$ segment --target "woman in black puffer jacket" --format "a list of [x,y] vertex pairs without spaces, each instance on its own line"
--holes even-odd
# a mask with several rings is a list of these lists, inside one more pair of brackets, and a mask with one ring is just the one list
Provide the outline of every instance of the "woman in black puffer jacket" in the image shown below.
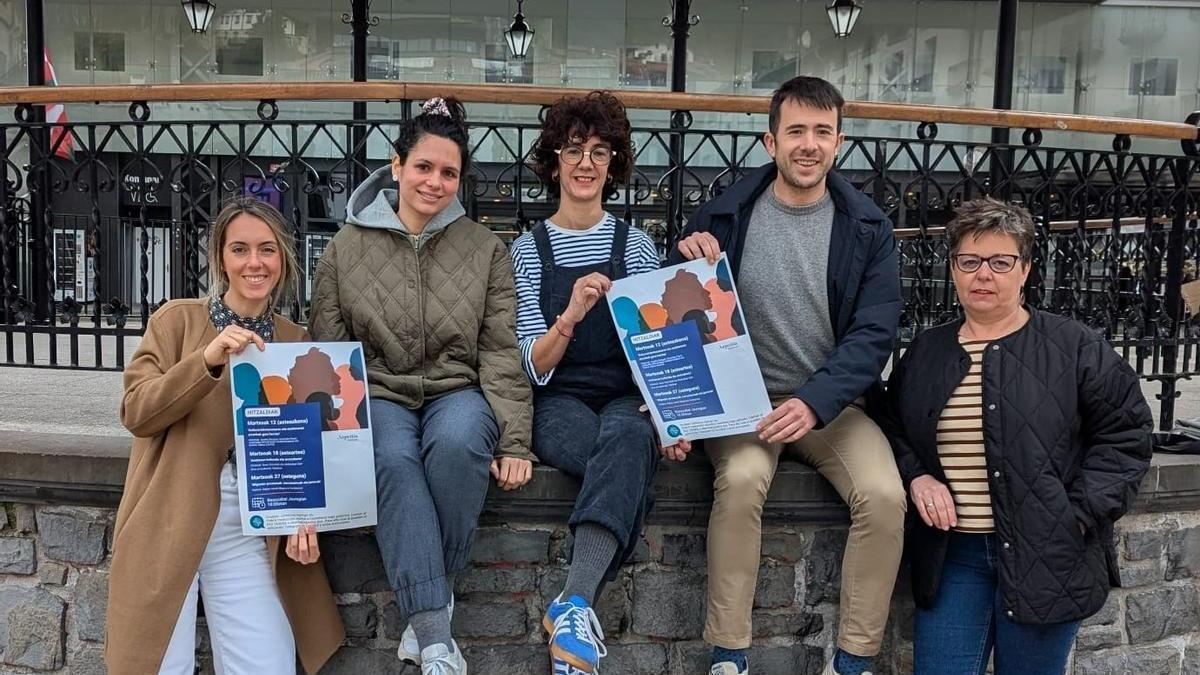
[[915,599],[914,668],[918,675],[984,673],[993,650],[996,675],[1062,674],[1080,621],[1102,608],[1111,586],[1119,584],[1112,527],[1131,504],[1150,462],[1152,419],[1134,371],[1100,336],[1076,321],[1022,306],[1022,290],[1028,275],[1034,239],[1033,220],[1024,208],[986,199],[965,203],[947,229],[956,288],[965,318],[922,332],[893,370],[881,426],[888,435],[914,506],[906,536]]

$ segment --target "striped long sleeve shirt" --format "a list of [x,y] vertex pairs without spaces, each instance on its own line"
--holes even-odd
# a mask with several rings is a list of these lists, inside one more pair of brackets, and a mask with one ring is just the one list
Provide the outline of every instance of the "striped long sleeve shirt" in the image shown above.
[[[541,275],[541,261],[532,233],[526,233],[515,240],[511,248],[517,297],[517,335],[526,373],[535,385],[546,385],[551,381],[554,368],[539,376],[534,367],[532,358],[534,342],[549,330],[540,303]],[[616,228],[617,218],[606,212],[598,224],[584,230],[571,230],[562,228],[547,220],[547,230],[556,265],[563,267],[578,267],[603,262],[608,258]],[[624,253],[627,276],[657,270],[660,265],[658,252],[649,236],[635,228],[631,228]]]
[[956,531],[971,533],[987,533],[995,530],[989,489],[982,422],[982,359],[988,341],[969,341],[960,339],[961,344],[971,359],[971,365],[964,379],[953,392],[940,416],[937,428],[938,453],[953,497],[957,518]]

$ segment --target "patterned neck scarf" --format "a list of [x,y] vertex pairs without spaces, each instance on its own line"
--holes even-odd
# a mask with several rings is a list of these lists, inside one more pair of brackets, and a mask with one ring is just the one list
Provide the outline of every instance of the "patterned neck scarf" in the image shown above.
[[228,307],[220,297],[212,297],[209,302],[210,320],[219,333],[231,324],[256,332],[265,342],[272,342],[274,333],[273,313],[270,307],[261,316],[250,318],[241,316]]

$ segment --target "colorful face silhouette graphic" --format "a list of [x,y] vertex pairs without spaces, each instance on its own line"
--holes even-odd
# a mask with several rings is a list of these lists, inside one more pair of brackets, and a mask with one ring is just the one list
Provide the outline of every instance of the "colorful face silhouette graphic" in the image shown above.
[[696,274],[683,270],[678,270],[673,278],[665,283],[662,298],[662,305],[667,312],[669,324],[676,324],[686,320],[685,316],[689,311],[696,310],[706,311],[712,308],[712,301],[707,290],[701,284]]
[[292,400],[298,402],[305,402],[314,392],[322,392],[332,395],[340,394],[340,378],[333,367],[331,357],[316,347],[312,347],[306,354],[297,357],[292,368],[288,374],[288,381],[292,389]]
[[660,329],[666,326],[669,318],[666,310],[659,303],[648,303],[641,306],[640,311],[642,319],[650,330],[655,330]]
[[366,394],[366,387],[364,382],[354,377],[351,364],[343,364],[336,369],[340,379],[340,391],[341,405],[333,422],[333,426],[340,430],[351,430],[363,428],[357,417],[357,411]]

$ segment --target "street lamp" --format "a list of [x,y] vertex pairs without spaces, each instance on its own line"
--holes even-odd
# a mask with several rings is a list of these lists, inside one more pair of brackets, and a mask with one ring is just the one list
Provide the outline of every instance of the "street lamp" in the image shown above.
[[193,33],[201,34],[205,33],[210,23],[216,8],[211,0],[181,0],[181,4]]
[[826,9],[836,37],[843,38],[848,37],[855,25],[862,10],[862,6],[855,0],[833,0],[827,5]]
[[523,0],[518,0],[518,7],[512,23],[504,33],[505,39],[514,58],[519,59],[524,59],[532,42],[535,31],[527,24],[521,10]]

